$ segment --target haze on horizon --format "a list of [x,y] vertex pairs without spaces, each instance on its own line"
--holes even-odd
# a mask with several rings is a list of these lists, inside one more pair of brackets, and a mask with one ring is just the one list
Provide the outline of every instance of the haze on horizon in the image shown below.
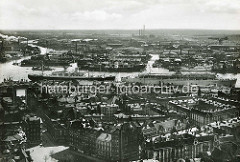
[[147,29],[212,29],[235,30],[240,30],[240,0],[33,0],[0,0],[0,29],[139,29],[145,24]]

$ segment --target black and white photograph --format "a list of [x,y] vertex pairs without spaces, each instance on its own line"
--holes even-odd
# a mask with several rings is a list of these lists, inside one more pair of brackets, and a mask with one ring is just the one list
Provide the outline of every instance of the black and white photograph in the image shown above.
[[234,0],[0,0],[0,162],[240,162],[240,0]]

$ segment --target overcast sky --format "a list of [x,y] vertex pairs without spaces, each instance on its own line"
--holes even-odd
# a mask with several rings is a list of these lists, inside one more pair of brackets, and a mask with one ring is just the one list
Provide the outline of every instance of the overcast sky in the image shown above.
[[240,29],[240,0],[0,0],[0,29],[139,29],[145,24],[147,29],[175,28],[186,29]]

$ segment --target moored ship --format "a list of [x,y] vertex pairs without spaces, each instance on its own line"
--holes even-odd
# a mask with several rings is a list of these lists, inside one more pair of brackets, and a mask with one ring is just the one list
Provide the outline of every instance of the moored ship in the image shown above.
[[62,72],[58,73],[53,73],[50,75],[46,75],[42,74],[38,75],[32,74],[28,74],[28,78],[32,81],[49,80],[80,80],[97,81],[113,81],[115,80],[115,76],[84,76],[84,74],[80,73],[71,73]]
[[22,60],[21,62],[21,66],[27,66],[25,67],[32,66],[41,66],[43,63],[46,66],[68,66],[72,63],[74,63],[74,58],[70,56],[67,56],[63,54],[59,55],[55,55],[53,56],[48,54],[46,55],[37,55],[33,56],[29,59]]
[[236,83],[237,79],[222,79],[218,78],[215,74],[200,74],[194,73],[196,74],[142,74],[137,77],[133,78],[128,77],[122,78],[122,81],[132,83],[136,83],[136,82],[144,84],[156,84],[154,85],[163,84],[170,84],[183,86],[187,84],[192,85],[206,86],[211,85],[226,86],[230,87],[234,87]]
[[107,72],[138,72],[142,71],[146,68],[146,64],[141,62],[133,62],[135,61],[130,62],[110,61],[106,61],[98,63],[95,63],[88,60],[79,60],[78,59],[77,64],[79,68],[79,69],[84,70],[94,71]]
[[121,67],[108,66],[96,65],[85,65],[79,66],[79,69],[84,70],[94,71],[107,72],[136,72],[143,71],[146,67],[146,65],[142,64],[138,64],[140,65],[132,65]]
[[[73,62],[58,60],[44,60],[44,65],[49,66],[68,66]],[[25,60],[21,61],[21,66],[40,66],[42,64],[42,60],[35,60],[27,59],[29,60]]]

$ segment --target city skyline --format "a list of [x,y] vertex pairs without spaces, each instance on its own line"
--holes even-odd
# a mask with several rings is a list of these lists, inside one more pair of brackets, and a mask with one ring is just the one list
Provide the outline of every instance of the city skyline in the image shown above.
[[120,1],[116,0],[104,0],[100,1],[92,0],[88,1],[76,0],[69,1],[63,0],[58,1],[54,0],[49,1],[45,0],[41,1],[37,0],[32,3],[28,0],[19,1],[15,0],[9,1],[5,0],[0,1],[0,29],[84,29],[139,29],[145,24],[147,29],[201,29],[240,30],[240,2],[236,0],[231,1],[223,0],[214,0],[210,1],[204,0],[189,1],[185,0],[170,0],[172,1],[162,0],[145,1],[141,0],[124,0]]

